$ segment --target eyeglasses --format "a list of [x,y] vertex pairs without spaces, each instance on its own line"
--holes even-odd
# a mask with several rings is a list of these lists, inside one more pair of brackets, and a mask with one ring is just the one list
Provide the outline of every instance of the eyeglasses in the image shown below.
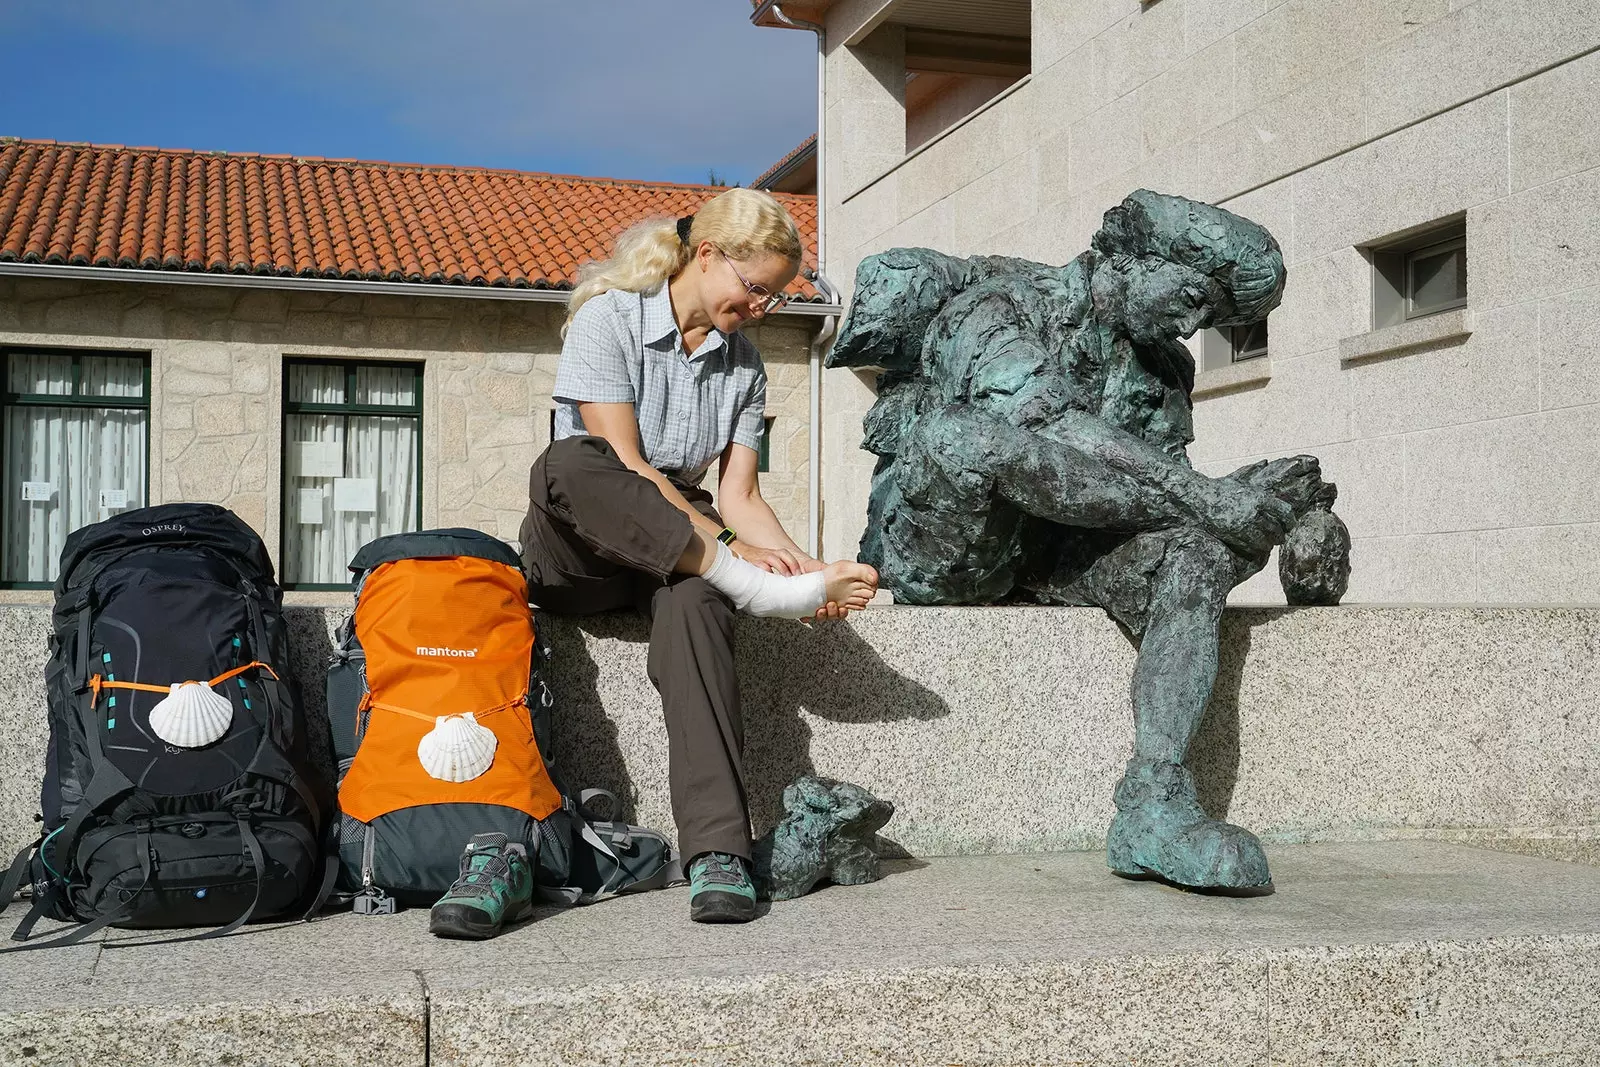
[[764,314],[770,314],[782,308],[790,301],[791,297],[786,293],[773,294],[763,286],[750,283],[734,264],[731,258],[719,248],[717,250],[732,270],[738,280],[744,286],[751,307],[758,309]]

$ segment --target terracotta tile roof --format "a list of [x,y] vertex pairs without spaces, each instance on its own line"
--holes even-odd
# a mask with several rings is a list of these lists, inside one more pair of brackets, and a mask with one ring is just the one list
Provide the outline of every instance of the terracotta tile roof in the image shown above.
[[[0,138],[0,261],[173,271],[315,277],[438,285],[570,289],[580,263],[607,255],[618,232],[646,216],[687,214],[722,190],[709,186],[588,178],[517,171],[63,143]],[[792,289],[808,299],[822,299],[804,276],[815,268],[816,208],[814,196],[776,193],[801,230],[807,251],[802,277]]]
[[752,188],[760,188],[793,161],[810,151],[814,151],[818,135],[814,133],[768,168],[750,183]]

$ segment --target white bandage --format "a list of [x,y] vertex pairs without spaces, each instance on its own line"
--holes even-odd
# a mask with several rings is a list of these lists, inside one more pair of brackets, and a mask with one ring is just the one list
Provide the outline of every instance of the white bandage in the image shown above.
[[795,576],[787,576],[770,573],[736,556],[727,545],[718,542],[714,561],[703,576],[711,586],[730,598],[738,609],[754,616],[804,618],[814,615],[826,602],[825,574],[821,571]]

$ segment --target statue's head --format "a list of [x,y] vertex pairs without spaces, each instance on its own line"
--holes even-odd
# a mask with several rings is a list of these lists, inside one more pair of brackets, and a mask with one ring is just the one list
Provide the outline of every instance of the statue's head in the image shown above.
[[959,289],[965,274],[965,262],[926,248],[896,248],[864,258],[857,267],[850,312],[826,361],[826,367],[878,367],[892,371],[906,371],[915,366],[920,356],[924,334],[943,304]]
[[1184,198],[1139,189],[1106,213],[1092,244],[1103,257],[1091,282],[1097,314],[1138,342],[1152,343],[1177,336],[1188,337],[1201,327],[1259,322],[1280,303],[1287,274],[1278,243],[1264,227],[1224,209]]

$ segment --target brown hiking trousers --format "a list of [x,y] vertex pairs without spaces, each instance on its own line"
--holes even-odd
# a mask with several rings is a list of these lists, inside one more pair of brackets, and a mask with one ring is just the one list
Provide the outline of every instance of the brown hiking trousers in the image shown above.
[[[701,578],[671,573],[692,537],[692,522],[647,479],[628,469],[603,438],[577,435],[554,442],[534,463],[530,473],[530,508],[519,533],[532,603],[544,610],[573,616],[637,606],[652,621],[647,672],[661,696],[668,736],[670,791],[680,851],[685,861],[702,852],[715,851],[751,858],[748,806],[742,764],[743,728],[734,658],[734,611],[730,602]],[[722,525],[706,490],[677,486],[697,510]]]

